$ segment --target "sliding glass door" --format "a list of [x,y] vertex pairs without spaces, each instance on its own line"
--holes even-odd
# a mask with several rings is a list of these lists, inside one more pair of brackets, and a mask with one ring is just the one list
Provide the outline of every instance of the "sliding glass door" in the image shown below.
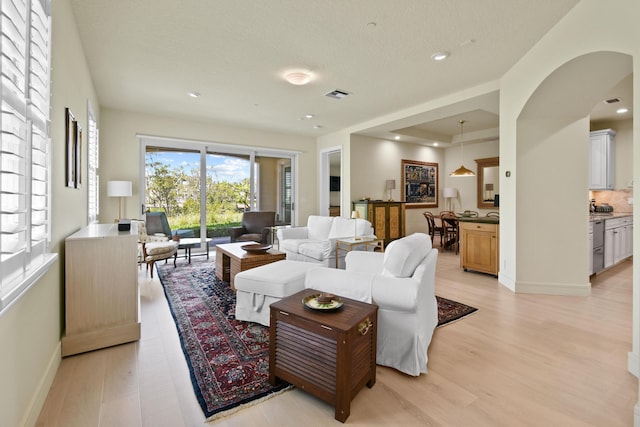
[[294,182],[293,172],[297,154],[265,150],[249,150],[245,147],[216,144],[206,144],[149,137],[139,137],[142,144],[144,179],[141,185],[144,192],[142,211],[165,211],[173,233],[179,232],[182,236],[205,237],[211,238],[216,242],[228,241],[229,228],[240,224],[243,212],[250,210],[275,211],[278,225],[291,224],[293,216]]

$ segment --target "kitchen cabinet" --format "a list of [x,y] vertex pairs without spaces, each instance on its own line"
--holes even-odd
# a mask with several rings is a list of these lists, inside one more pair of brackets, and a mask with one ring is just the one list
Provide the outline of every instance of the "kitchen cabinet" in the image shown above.
[[592,190],[610,190],[614,189],[615,181],[615,138],[616,132],[610,129],[595,131],[590,133],[590,183],[589,188]]
[[499,269],[499,223],[495,223],[467,221],[462,219],[459,223],[460,233],[460,265],[465,271],[472,270],[491,274],[497,277]]
[[137,227],[133,224],[130,231],[118,232],[118,224],[92,224],[71,235],[65,239],[65,333],[61,341],[62,357],[138,340],[140,336],[139,303],[137,276]]
[[605,222],[605,256],[604,267],[606,268],[614,265],[624,260],[633,255],[633,249],[632,245],[633,239],[633,224],[632,216],[626,216],[624,217],[608,219]]
[[374,234],[379,238],[384,239],[385,248],[391,241],[404,237],[405,233],[405,203],[397,201],[374,201],[362,200],[353,203],[355,211],[358,211],[360,217],[369,221],[374,229]]

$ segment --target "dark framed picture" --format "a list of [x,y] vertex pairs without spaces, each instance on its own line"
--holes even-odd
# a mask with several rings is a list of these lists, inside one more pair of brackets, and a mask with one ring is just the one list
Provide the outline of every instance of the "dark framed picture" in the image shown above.
[[401,160],[402,174],[401,194],[402,200],[406,202],[406,208],[427,208],[438,207],[438,163],[434,163],[406,160]]
[[81,184],[81,160],[82,132],[80,126],[69,108],[65,108],[65,127],[66,161],[66,172],[65,176],[66,186],[70,188],[80,188]]

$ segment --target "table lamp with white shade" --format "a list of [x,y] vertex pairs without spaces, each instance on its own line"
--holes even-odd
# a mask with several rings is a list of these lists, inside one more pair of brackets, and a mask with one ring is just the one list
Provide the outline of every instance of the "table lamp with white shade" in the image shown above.
[[119,199],[118,220],[122,219],[122,197],[132,197],[132,181],[107,181],[107,197],[118,197]]
[[446,187],[444,190],[444,198],[448,200],[448,210],[451,210],[451,203],[452,205],[451,199],[456,198],[458,194],[457,190],[456,188]]
[[396,181],[394,180],[386,180],[386,188],[389,192],[389,201],[393,201],[392,196],[392,190],[396,188]]

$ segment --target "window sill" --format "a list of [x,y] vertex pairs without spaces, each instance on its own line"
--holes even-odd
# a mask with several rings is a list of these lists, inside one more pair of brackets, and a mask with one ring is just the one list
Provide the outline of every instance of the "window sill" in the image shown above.
[[24,273],[22,278],[19,280],[19,284],[6,294],[0,297],[0,315],[23,295],[49,270],[58,257],[58,253],[51,253],[43,256],[43,262]]

